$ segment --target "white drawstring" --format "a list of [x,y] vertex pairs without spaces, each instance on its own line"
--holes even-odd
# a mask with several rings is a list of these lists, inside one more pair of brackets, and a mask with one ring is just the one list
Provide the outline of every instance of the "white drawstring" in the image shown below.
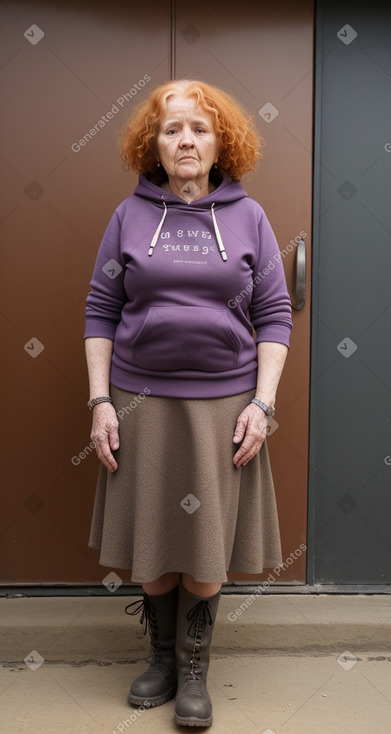
[[222,258],[224,262],[227,261],[227,256],[223,242],[220,233],[217,223],[215,215],[214,210],[215,203],[213,203],[211,207],[211,213],[215,231],[216,238],[218,243],[220,253]]
[[160,222],[156,231],[150,244],[150,247],[148,253],[149,256],[152,256],[155,247],[162,227],[167,213],[167,207],[165,203],[166,202],[163,202],[164,208],[164,212]]
[[[215,202],[211,207],[211,214],[215,232],[216,238],[218,245],[220,254],[224,262],[227,261],[227,255],[225,249],[218,226],[214,211]],[[164,207],[164,212],[150,244],[148,255],[152,256],[155,247],[161,231],[165,218],[167,214],[167,207],[164,201],[163,203]]]

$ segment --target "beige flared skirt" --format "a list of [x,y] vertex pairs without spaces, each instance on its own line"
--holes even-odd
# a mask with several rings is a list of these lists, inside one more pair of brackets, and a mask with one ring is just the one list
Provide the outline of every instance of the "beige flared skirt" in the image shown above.
[[146,396],[141,397],[111,386],[111,396],[119,416],[120,448],[115,453],[119,469],[112,475],[101,464],[95,498],[89,546],[100,550],[100,564],[113,568],[132,569],[131,580],[138,583],[151,582],[166,572],[188,572],[198,582],[223,582],[227,580],[227,570],[258,575],[265,568],[271,568],[282,562],[279,527],[274,488],[266,442],[257,456],[244,467],[236,469],[231,459],[237,449],[232,440],[237,417],[254,395],[254,390],[225,398],[207,399],[184,399]]

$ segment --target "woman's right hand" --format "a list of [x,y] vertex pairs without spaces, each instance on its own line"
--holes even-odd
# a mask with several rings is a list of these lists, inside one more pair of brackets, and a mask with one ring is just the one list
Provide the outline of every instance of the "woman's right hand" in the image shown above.
[[108,470],[112,473],[119,467],[111,451],[119,449],[119,437],[118,428],[119,424],[116,412],[114,406],[107,402],[103,402],[96,405],[93,409],[93,422],[90,436],[95,445],[97,454],[100,460]]

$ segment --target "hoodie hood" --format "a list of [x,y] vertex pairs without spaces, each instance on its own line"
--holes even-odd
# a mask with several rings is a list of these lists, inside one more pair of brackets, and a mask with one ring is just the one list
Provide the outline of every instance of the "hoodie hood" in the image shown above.
[[234,182],[230,177],[226,176],[216,188],[214,191],[204,197],[188,203],[183,199],[172,193],[164,190],[159,186],[148,180],[144,175],[140,175],[138,184],[133,195],[141,197],[161,206],[166,203],[167,207],[173,206],[180,209],[197,211],[210,209],[212,203],[221,204],[228,204],[243,198],[248,198],[247,193],[239,182]]
[[[232,181],[230,177],[226,176],[215,190],[202,198],[194,200],[189,203],[175,194],[165,191],[159,186],[151,182],[143,175],[141,175],[137,186],[134,192],[134,195],[148,200],[154,204],[163,208],[161,219],[152,238],[148,252],[148,256],[152,256],[164,222],[171,207],[177,210],[198,212],[203,211],[210,211],[212,221],[217,243],[221,257],[224,262],[227,260],[227,256],[224,245],[215,215],[215,208],[232,203],[248,196],[246,192],[240,183]],[[189,182],[190,188],[193,182]]]

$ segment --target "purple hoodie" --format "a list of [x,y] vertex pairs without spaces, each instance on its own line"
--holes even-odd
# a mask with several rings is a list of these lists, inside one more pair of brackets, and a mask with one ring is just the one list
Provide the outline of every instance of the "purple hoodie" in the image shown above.
[[278,342],[288,346],[291,327],[291,305],[277,242],[263,209],[247,195],[241,184],[226,177],[214,191],[201,199],[189,203],[141,176],[133,194],[117,207],[107,227],[98,254],[87,300],[85,337],[103,337],[114,341],[111,372],[111,383],[126,391],[137,393],[149,388],[151,395],[181,398],[215,398],[233,395],[256,388],[257,358],[253,327],[256,333],[256,342]]

